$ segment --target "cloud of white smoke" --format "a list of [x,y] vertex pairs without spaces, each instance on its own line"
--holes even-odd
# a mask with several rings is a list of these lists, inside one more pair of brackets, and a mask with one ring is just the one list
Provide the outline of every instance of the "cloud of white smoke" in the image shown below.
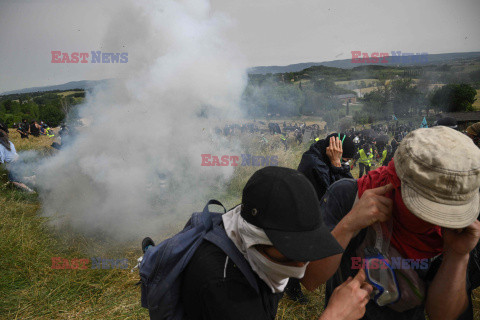
[[223,31],[231,24],[226,17],[211,10],[207,0],[172,1],[134,0],[121,2],[115,1],[116,10],[111,13],[113,17],[102,47],[102,52],[128,52],[128,72],[123,79],[103,88],[99,88],[88,97],[79,115],[89,120],[89,125],[80,129],[77,138],[63,150],[37,168],[37,182],[45,215],[62,217],[77,230],[84,233],[100,233],[115,239],[123,240],[154,233],[181,216],[183,221],[192,211],[199,210],[213,190],[220,189],[233,172],[233,167],[201,167],[201,154],[240,154],[239,150],[211,134],[211,130],[220,119],[231,119],[239,115],[238,105],[246,80],[244,61],[235,46],[224,38]]

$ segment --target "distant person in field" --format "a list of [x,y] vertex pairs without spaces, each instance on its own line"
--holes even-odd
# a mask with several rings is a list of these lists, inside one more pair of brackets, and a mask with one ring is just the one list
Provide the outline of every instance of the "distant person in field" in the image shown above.
[[40,135],[40,127],[36,121],[35,120],[31,121],[29,128],[31,136],[39,137]]
[[372,146],[367,142],[361,146],[361,147],[356,154],[354,158],[359,164],[359,178],[361,178],[365,171],[365,174],[368,174],[373,164],[374,155]]
[[393,150],[391,146],[392,145],[387,145],[386,148],[387,153],[385,158],[383,159],[382,166],[387,166],[388,164],[392,159],[394,155]]
[[26,119],[23,119],[21,123],[19,125],[17,129],[17,132],[19,132],[22,139],[26,138],[28,139],[29,126]]

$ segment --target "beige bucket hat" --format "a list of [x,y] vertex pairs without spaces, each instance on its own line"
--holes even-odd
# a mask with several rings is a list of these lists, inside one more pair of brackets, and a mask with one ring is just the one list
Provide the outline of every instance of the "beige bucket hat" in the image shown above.
[[396,173],[401,181],[401,190],[402,198],[407,208],[415,215],[423,220],[439,226],[450,228],[463,228],[473,223],[480,213],[480,199],[479,195],[480,179],[480,149],[476,147],[470,138],[455,130],[442,126],[418,129],[410,133],[403,139],[394,156]]

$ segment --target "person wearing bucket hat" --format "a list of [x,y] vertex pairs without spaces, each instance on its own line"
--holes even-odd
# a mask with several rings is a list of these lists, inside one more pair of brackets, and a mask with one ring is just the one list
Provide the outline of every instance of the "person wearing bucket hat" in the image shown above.
[[[253,287],[242,270],[242,264],[234,263],[222,250],[212,243],[205,240],[195,252],[184,271],[181,298],[188,319],[275,319],[278,304],[289,277],[303,278],[310,262],[340,254],[344,251],[323,223],[320,214],[320,206],[312,185],[299,171],[278,167],[265,167],[254,173],[243,189],[242,203],[222,215],[223,227],[226,234],[244,258],[245,263],[255,275],[257,288]],[[330,305],[326,307],[320,319],[358,319],[362,317],[372,289],[365,281],[365,274],[361,273],[356,277],[345,282],[335,291]]]
[[[333,184],[327,191],[321,202],[322,216],[327,226],[337,232],[336,239],[346,249],[341,260],[337,260],[339,268],[334,276],[326,283],[326,302],[334,289],[341,283],[341,279],[354,274],[353,261],[363,254],[360,248],[365,246],[369,235],[378,225],[377,239],[384,247],[383,255],[393,260],[402,261],[400,268],[393,271],[400,282],[396,284],[401,297],[382,306],[371,300],[367,305],[364,319],[424,319],[424,310],[431,319],[473,319],[473,309],[470,294],[480,283],[479,253],[480,225],[478,218],[480,211],[479,189],[480,185],[480,150],[474,146],[471,140],[460,132],[444,126],[413,130],[402,141],[388,166],[379,168],[357,180],[342,180]],[[381,221],[373,210],[366,216],[360,205],[365,197],[372,198],[372,191],[377,193],[373,198],[386,205],[390,204],[389,215],[391,219]],[[419,299],[408,299],[410,292]],[[424,263],[422,268],[417,267],[419,262]]]

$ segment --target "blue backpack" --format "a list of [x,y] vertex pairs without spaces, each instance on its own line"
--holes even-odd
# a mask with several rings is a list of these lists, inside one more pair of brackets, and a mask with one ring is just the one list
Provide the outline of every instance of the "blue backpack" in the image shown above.
[[184,312],[181,300],[181,293],[182,273],[200,244],[204,241],[208,241],[219,247],[235,264],[243,274],[254,289],[259,292],[257,280],[250,266],[236,246],[227,235],[222,224],[222,214],[208,211],[208,205],[213,204],[220,205],[226,211],[222,204],[216,200],[209,200],[202,212],[193,213],[191,217],[181,232],[155,246],[148,247],[139,266],[141,281],[141,303],[143,308],[149,308],[150,319],[175,320],[184,319]]

